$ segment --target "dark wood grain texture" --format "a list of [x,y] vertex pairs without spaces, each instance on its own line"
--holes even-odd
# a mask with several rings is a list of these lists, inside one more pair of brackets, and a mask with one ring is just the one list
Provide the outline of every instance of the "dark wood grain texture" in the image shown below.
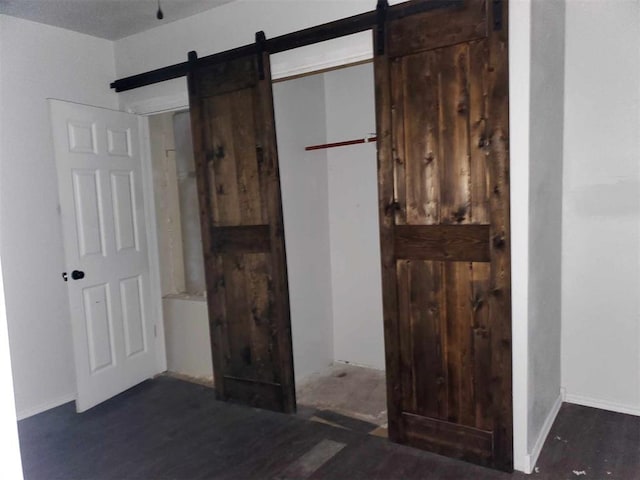
[[[493,417],[497,467],[507,470],[511,468],[513,462],[512,378],[511,291],[510,219],[509,134],[509,111],[508,107],[509,89],[508,44],[508,2],[504,1],[502,11],[502,30],[490,30],[488,47],[487,80],[488,85],[487,126],[488,144],[486,148],[490,186],[489,204],[491,220],[491,267],[489,280],[490,286],[488,300],[491,323],[491,382],[494,387],[493,404],[494,412]],[[489,25],[494,25],[491,17]]]
[[263,61],[265,80],[259,80],[256,56],[249,56],[221,64],[193,69],[189,76],[191,116],[207,284],[209,317],[216,390],[220,398],[280,411],[293,412],[295,407],[287,278],[277,153],[275,149],[269,58],[265,54]]
[[[378,141],[377,145],[378,151],[377,160],[378,182],[380,239],[381,253],[381,267],[384,335],[385,341],[385,361],[387,373],[387,406],[389,422],[388,426],[389,438],[394,441],[403,441],[399,423],[403,399],[400,374],[390,375],[389,372],[399,372],[400,366],[399,350],[397,348],[397,340],[399,329],[399,313],[396,307],[398,300],[398,290],[396,286],[396,263],[393,248],[396,204],[393,178],[394,163],[392,130],[392,110],[390,64],[388,56],[381,55],[374,58],[374,74],[376,105],[376,129]],[[378,39],[374,33],[374,42]],[[374,45],[374,52],[379,48]]]
[[508,229],[508,151],[506,15],[503,32],[495,32],[485,0],[468,0],[457,8],[418,14],[387,22],[386,53],[375,58],[378,129],[379,183],[383,297],[390,418],[395,440],[508,471],[512,468],[511,328]]
[[[453,8],[441,8],[426,15],[422,14],[411,15],[389,25],[388,32],[389,39],[388,43],[389,55],[393,57],[399,57],[423,51],[435,49],[486,37],[488,29],[486,8],[483,1],[467,0],[463,2],[458,2],[458,6]],[[428,0],[413,1],[413,3],[428,3]]]
[[277,341],[275,348],[277,355],[279,378],[283,391],[283,411],[292,413],[296,411],[293,356],[288,278],[285,243],[285,238],[279,166],[277,149],[275,119],[269,53],[262,53],[264,77],[257,85],[256,108],[256,123],[260,125],[261,134],[257,150],[259,162],[264,173],[264,178],[261,195],[266,199],[264,213],[270,221],[270,235],[272,264],[273,268],[271,283],[275,300],[273,310],[274,320],[271,326],[273,336]]

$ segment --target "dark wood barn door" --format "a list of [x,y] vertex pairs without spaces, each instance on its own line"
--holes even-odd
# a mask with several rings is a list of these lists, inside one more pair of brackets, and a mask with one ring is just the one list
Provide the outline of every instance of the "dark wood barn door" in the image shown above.
[[512,470],[512,411],[508,140],[507,2],[468,0],[461,5],[391,20],[386,23],[384,52],[375,56],[376,94],[379,152],[379,187],[384,311],[390,436],[392,440],[505,470]]
[[189,75],[190,104],[204,252],[210,328],[216,393],[220,399],[236,401],[263,408],[287,412],[295,412],[295,402],[289,304],[280,185],[273,110],[269,57],[252,55],[213,66],[198,66],[195,61]]

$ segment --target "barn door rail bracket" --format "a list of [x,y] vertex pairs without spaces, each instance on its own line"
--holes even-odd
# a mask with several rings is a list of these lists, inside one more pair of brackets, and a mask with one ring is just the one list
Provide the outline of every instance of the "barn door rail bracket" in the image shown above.
[[376,55],[383,55],[385,50],[385,28],[387,16],[387,11],[389,6],[387,0],[378,0],[376,11],[376,39],[375,43],[376,47]]
[[502,22],[503,14],[503,0],[492,0],[492,15],[493,31],[501,31],[503,28],[503,20]]
[[265,80],[264,61],[264,56],[266,40],[266,36],[264,31],[259,31],[255,34],[257,57],[257,64],[259,80]]
[[[377,28],[379,19],[378,11],[375,10],[271,38],[264,41],[264,50],[270,54],[274,54],[317,43]],[[115,80],[110,85],[117,93],[185,76],[193,68],[188,61]],[[464,4],[464,0],[433,0],[427,1],[401,3],[385,9],[385,22],[415,14],[434,10],[459,8]],[[212,65],[219,64],[241,57],[255,54],[257,46],[253,43],[244,46],[202,57],[197,59],[198,66]]]
[[[193,72],[197,66],[198,56],[196,50],[188,51],[188,61],[187,63],[189,67],[189,72]],[[195,85],[190,76],[186,79],[188,80],[188,89],[190,95],[195,95]]]

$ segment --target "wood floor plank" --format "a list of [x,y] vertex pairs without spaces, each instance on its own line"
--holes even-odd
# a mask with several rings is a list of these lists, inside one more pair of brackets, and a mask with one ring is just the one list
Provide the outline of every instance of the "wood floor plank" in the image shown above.
[[[392,443],[382,438],[314,422],[298,417],[216,401],[214,392],[211,388],[168,377],[159,377],[142,384],[82,414],[76,414],[72,402],[21,421],[19,429],[25,480],[215,479],[261,480],[276,479],[320,443],[345,445],[308,476],[309,480],[338,479],[394,479],[555,480],[569,478],[588,478],[626,480],[638,480],[640,469],[640,418],[574,405],[564,405],[543,449],[538,465],[539,472],[529,476],[517,472],[510,475]],[[576,477],[572,470],[588,472],[585,477]]]

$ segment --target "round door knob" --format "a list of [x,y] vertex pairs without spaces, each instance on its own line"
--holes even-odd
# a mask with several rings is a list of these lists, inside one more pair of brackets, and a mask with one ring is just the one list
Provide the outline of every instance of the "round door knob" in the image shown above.
[[84,278],[85,274],[83,271],[75,270],[71,272],[71,278],[74,280],[79,280]]

